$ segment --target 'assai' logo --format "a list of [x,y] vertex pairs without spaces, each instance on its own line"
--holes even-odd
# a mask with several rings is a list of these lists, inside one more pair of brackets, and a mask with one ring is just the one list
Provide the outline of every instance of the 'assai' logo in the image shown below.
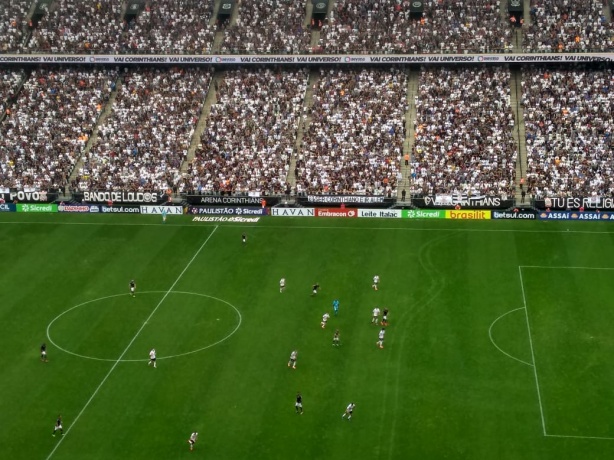
[[232,4],[230,3],[226,3],[222,4],[222,9],[227,10],[228,10],[232,8]]
[[412,4],[412,7],[417,8],[418,8],[422,7],[422,2],[418,1],[414,1]]
[[510,0],[510,5],[514,7],[519,7],[520,5],[520,0]]
[[323,2],[320,2],[316,4],[316,9],[324,9],[326,6],[327,5]]

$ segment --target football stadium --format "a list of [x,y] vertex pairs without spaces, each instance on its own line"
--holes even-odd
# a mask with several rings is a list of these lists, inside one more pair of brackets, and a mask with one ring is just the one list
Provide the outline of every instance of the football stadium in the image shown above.
[[610,0],[300,0],[1,0],[0,5],[0,237],[2,352],[0,458],[21,460],[156,459],[516,460],[611,459],[614,455],[614,283],[614,83],[614,3]]

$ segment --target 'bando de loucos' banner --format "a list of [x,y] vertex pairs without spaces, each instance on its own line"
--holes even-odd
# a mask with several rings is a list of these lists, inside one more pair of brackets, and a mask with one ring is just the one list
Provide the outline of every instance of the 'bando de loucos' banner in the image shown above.
[[357,206],[370,208],[383,207],[389,207],[394,204],[395,200],[391,198],[387,198],[383,196],[344,195],[306,195],[308,196],[297,197],[297,202],[302,206],[308,207],[323,206],[341,206],[341,204],[352,207],[357,207]]
[[267,215],[268,208],[256,207],[249,207],[229,206],[225,207],[221,206],[188,206],[188,214],[199,215],[223,215],[246,216],[258,216]]
[[534,202],[534,206],[539,209],[570,210],[578,210],[582,207],[586,210],[596,209],[603,210],[614,210],[614,198],[610,197],[602,197],[596,196],[594,197],[549,197],[542,199],[536,199]]
[[166,194],[160,191],[148,192],[118,191],[85,191],[73,193],[73,199],[80,202],[91,203],[107,203],[111,202],[115,204],[161,204],[167,202],[168,198]]
[[421,197],[419,198],[412,198],[412,204],[419,208],[453,208],[457,205],[474,209],[506,209],[514,206],[514,201],[510,199],[505,199],[501,197],[491,196],[469,196],[463,193],[457,194],[441,194]]
[[313,54],[305,55],[104,55],[54,54],[0,54],[0,63],[35,64],[56,64],[60,63],[73,64],[176,64],[231,65],[269,64],[390,64],[415,63],[427,63],[436,64],[465,63],[487,64],[492,63],[546,63],[593,62],[614,61],[614,53],[513,53],[508,54],[393,54],[379,54],[317,55]]
[[58,192],[46,191],[35,191],[31,192],[21,191],[11,191],[9,192],[0,193],[0,197],[6,202],[14,202],[16,201],[22,203],[50,203],[55,201],[58,196]]
[[614,212],[590,212],[568,211],[543,211],[538,214],[539,220],[566,220],[597,221],[614,221]]
[[280,197],[274,196],[234,196],[212,195],[187,195],[185,198],[187,202],[191,205],[227,206],[262,206],[262,200],[266,200],[266,206],[273,206],[280,203]]

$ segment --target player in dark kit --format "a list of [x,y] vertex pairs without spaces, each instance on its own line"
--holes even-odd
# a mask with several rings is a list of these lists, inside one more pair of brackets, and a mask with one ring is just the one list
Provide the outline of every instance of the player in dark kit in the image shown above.
[[388,326],[388,314],[389,310],[388,308],[384,308],[383,310],[383,314],[381,322],[382,327],[383,326]]
[[242,233],[242,243],[245,244],[246,244],[247,237],[245,233]]
[[312,296],[315,296],[317,293],[320,287],[321,286],[317,283],[315,283],[312,287]]
[[58,415],[58,417],[56,421],[52,435],[53,436],[55,437],[56,431],[59,430],[61,435],[64,435],[63,431],[62,420],[61,415]]
[[43,362],[48,362],[46,350],[46,345],[47,344],[43,343],[40,348],[40,353],[42,363]]
[[134,280],[131,280],[129,284],[130,293],[132,297],[135,297],[135,294],[136,284]]
[[297,393],[295,405],[295,409],[297,414],[303,414],[302,397],[303,396],[299,393]]

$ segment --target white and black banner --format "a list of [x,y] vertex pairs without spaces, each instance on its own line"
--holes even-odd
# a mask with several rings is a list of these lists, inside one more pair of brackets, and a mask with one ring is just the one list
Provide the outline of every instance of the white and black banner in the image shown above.
[[535,199],[535,207],[539,209],[568,210],[579,210],[583,208],[587,210],[614,210],[614,197],[590,196],[592,197],[547,197],[543,199]]
[[212,205],[235,206],[262,206],[264,199],[266,206],[271,206],[279,203],[280,197],[241,196],[221,195],[189,195],[185,197],[189,204],[196,205]]
[[523,13],[524,11],[524,0],[508,0],[508,12],[511,13]]
[[159,204],[169,200],[165,193],[156,191],[150,192],[126,191],[85,191],[83,192],[77,192],[73,194],[73,198],[78,201],[89,203],[99,203],[136,204]]
[[416,63],[446,64],[461,63],[554,63],[614,61],[614,53],[512,53],[508,54],[466,54],[462,55],[452,54],[389,54],[307,55],[107,55],[45,54],[28,55],[22,54],[0,54],[0,63],[71,64],[208,64],[216,65],[285,64],[389,64]]
[[471,196],[466,193],[453,193],[451,194],[445,194],[429,195],[412,199],[412,204],[420,208],[452,208],[458,206],[476,209],[505,209],[513,206],[515,202],[506,197],[492,196],[487,195]]
[[58,192],[42,191],[22,191],[12,190],[4,193],[0,193],[0,199],[4,200],[4,202],[35,203],[42,203],[40,202],[49,203],[55,201],[58,196]]
[[331,204],[384,204],[386,200],[385,196],[373,196],[351,195],[308,195],[305,200],[309,203],[330,205]]
[[410,4],[410,13],[420,13],[420,14],[424,12],[424,5],[422,0],[412,0]]

